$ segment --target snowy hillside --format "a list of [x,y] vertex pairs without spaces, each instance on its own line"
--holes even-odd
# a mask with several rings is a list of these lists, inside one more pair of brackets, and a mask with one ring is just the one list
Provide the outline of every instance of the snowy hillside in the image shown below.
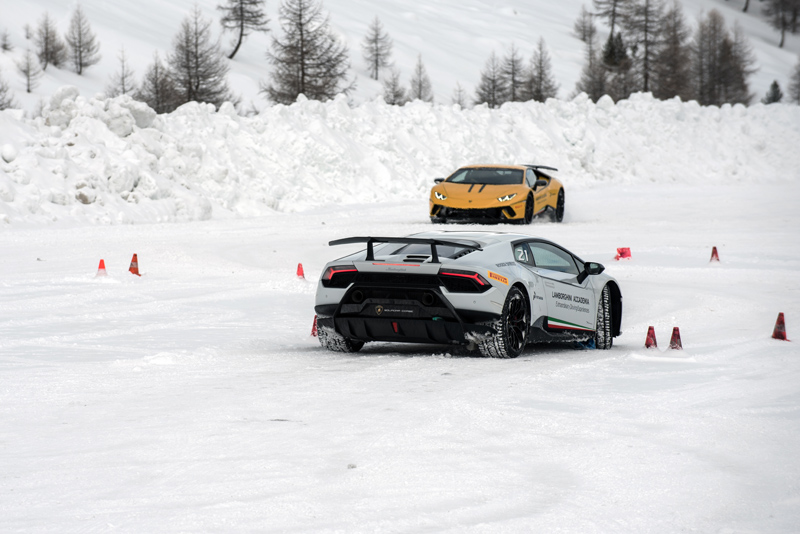
[[[401,82],[407,86],[419,53],[430,77],[437,102],[449,105],[458,82],[472,98],[484,64],[492,50],[502,57],[513,43],[527,59],[541,36],[545,39],[552,58],[554,75],[560,86],[559,96],[566,99],[573,93],[584,58],[583,43],[573,35],[573,25],[583,5],[591,7],[590,0],[535,1],[519,0],[442,0],[434,3],[397,0],[330,0],[323,3],[330,16],[332,28],[349,46],[353,74],[357,81],[354,103],[370,101],[382,92],[382,86],[369,78],[361,53],[361,44],[371,21],[377,16],[394,42],[393,61],[401,73]],[[101,45],[102,61],[79,76],[66,67],[60,70],[50,66],[33,94],[26,94],[22,77],[16,72],[15,63],[33,43],[25,39],[24,25],[35,29],[44,13],[48,12],[62,34],[67,30],[75,3],[55,0],[31,0],[23,3],[6,1],[2,9],[0,32],[7,30],[14,51],[0,54],[0,71],[25,109],[32,113],[62,85],[77,86],[85,99],[103,91],[111,75],[119,70],[118,56],[122,48],[138,81],[151,63],[155,50],[163,57],[172,50],[172,40],[194,4],[175,0],[142,0],[136,3],[98,0],[82,0],[81,5]],[[785,91],[800,50],[800,35],[789,35],[783,49],[778,49],[779,34],[764,22],[760,2],[752,2],[748,13],[742,13],[743,0],[681,0],[689,23],[695,25],[699,16],[713,8],[722,11],[729,28],[738,20],[749,37],[756,56],[758,70],[751,80],[751,89],[757,100],[763,97],[772,81],[777,79]],[[271,42],[271,34],[256,34],[249,36],[231,64],[230,85],[234,93],[241,97],[243,109],[267,107],[268,103],[258,92],[259,81],[267,81],[271,69],[264,56]],[[230,51],[232,34],[220,34],[218,6],[223,0],[200,0],[196,3],[209,20],[224,49]],[[278,19],[279,0],[267,0],[266,7],[272,33],[281,34]],[[600,25],[601,39],[608,30]]]

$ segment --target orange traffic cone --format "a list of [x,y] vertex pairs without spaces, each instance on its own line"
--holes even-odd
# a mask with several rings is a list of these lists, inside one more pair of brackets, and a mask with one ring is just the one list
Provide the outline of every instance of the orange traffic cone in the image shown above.
[[653,326],[649,326],[648,330],[645,344],[645,348],[657,348],[656,336]]
[[720,260],[716,246],[713,246],[711,255],[710,262],[719,262]]
[[617,255],[615,256],[615,260],[620,261],[618,260],[625,259],[631,259],[631,251],[629,247],[623,247],[621,248],[617,248]]
[[139,272],[138,265],[138,258],[136,253],[134,253],[131,262],[129,269],[129,273],[130,272],[135,275],[140,276],[141,276]]
[[297,277],[300,278],[304,279],[304,272],[303,268],[302,263],[298,263],[297,272]]
[[317,315],[315,315],[314,318],[312,326],[311,335],[313,337],[318,337],[317,322]]
[[674,327],[673,330],[669,348],[672,349],[682,350],[682,346],[679,329],[678,327]]
[[99,263],[98,270],[96,276],[96,277],[107,276],[107,274],[105,264],[103,259],[101,259]]
[[788,341],[785,328],[784,312],[779,312],[772,336],[772,338],[782,340]]

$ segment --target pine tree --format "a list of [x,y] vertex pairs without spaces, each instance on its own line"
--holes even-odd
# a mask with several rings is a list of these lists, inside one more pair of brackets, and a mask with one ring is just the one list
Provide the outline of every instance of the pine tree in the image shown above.
[[390,105],[402,105],[406,103],[408,99],[405,89],[401,86],[400,79],[400,73],[396,69],[392,69],[388,78],[385,79],[383,83],[384,92],[383,97],[385,102]]
[[144,102],[158,114],[168,113],[174,110],[179,104],[179,96],[169,71],[160,58],[158,52],[154,52],[153,62],[148,68],[145,74],[141,85],[135,96],[137,100]]
[[631,0],[630,8],[625,19],[624,27],[628,36],[628,42],[638,50],[633,59],[633,65],[641,82],[639,86],[642,91],[647,92],[651,91],[650,80],[654,66],[654,58],[660,44],[663,15],[663,5],[662,0]]
[[579,79],[576,85],[576,91],[586,93],[593,102],[597,102],[600,98],[606,94],[607,72],[597,54],[596,40],[593,39],[586,43],[585,62]]
[[549,98],[555,98],[558,91],[558,86],[552,73],[551,60],[544,39],[540,37],[537,47],[533,53],[526,85],[525,100],[534,100],[540,102],[544,102]]
[[796,104],[800,104],[800,56],[798,56],[798,59],[791,77],[791,82],[789,88],[789,95],[790,101]]
[[15,108],[17,105],[13,98],[13,94],[11,93],[10,88],[8,84],[3,77],[0,71],[0,111],[7,109]]
[[105,93],[109,98],[132,93],[135,89],[135,82],[134,73],[128,63],[124,48],[121,48],[118,57],[120,66],[118,71],[112,74],[109,78],[109,84],[106,86]]
[[785,37],[786,31],[790,29],[792,16],[792,11],[796,6],[796,0],[767,0],[763,12],[769,19],[771,25],[781,33],[779,48],[783,48],[785,41]]
[[368,32],[362,44],[362,50],[363,56],[367,64],[370,77],[375,80],[379,79],[380,69],[392,66],[390,59],[393,44],[392,40],[384,30],[377,15],[368,28]]
[[457,104],[460,108],[464,109],[467,104],[467,97],[466,92],[461,85],[460,82],[457,82],[451,100],[452,104]]
[[615,102],[629,97],[637,89],[637,78],[632,68],[632,61],[628,54],[621,32],[610,36],[601,53],[602,65],[606,72],[606,80],[605,84],[606,92]]
[[612,36],[615,32],[617,22],[618,24],[624,17],[628,5],[628,0],[593,0],[596,16],[607,18],[610,29],[610,33]]
[[777,81],[778,80],[774,80],[765,96],[761,101],[763,104],[767,104],[777,103],[781,101],[783,97],[783,94]]
[[524,64],[524,59],[519,53],[513,41],[508,55],[503,59],[502,68],[502,75],[506,82],[506,86],[508,91],[508,101],[522,101],[527,100],[525,92],[525,86],[530,77]]
[[3,33],[0,36],[0,49],[4,52],[8,52],[13,50],[13,47],[10,41],[8,30],[4,29]]
[[749,89],[748,78],[757,71],[754,67],[756,60],[752,49],[741,26],[735,21],[732,36],[729,36],[723,49],[723,78],[725,101],[732,104],[738,103],[748,105],[754,96]]
[[37,55],[44,71],[51,64],[58,68],[63,64],[66,59],[66,46],[58,35],[54,21],[50,18],[49,13],[45,12],[40,22],[36,32],[35,41],[37,48]]
[[99,62],[100,58],[99,49],[99,44],[80,5],[78,3],[71,19],[69,28],[66,36],[66,40],[69,47],[71,59],[77,74],[81,75],[84,69]]
[[195,6],[193,13],[182,22],[181,29],[173,41],[173,50],[167,59],[170,69],[170,75],[174,82],[179,96],[179,104],[190,102],[211,103],[218,109],[224,102],[233,100],[227,84],[228,63],[221,51],[217,41],[212,41],[210,22],[202,17],[199,7]]
[[421,54],[420,54],[411,79],[410,86],[409,96],[411,100],[421,100],[425,102],[433,102],[433,96],[431,83],[421,58]]
[[740,27],[736,24],[732,37],[728,32],[721,14],[713,9],[705,19],[700,20],[692,46],[693,64],[693,96],[702,105],[712,105],[719,106],[725,103],[749,103],[752,96],[749,92],[747,79],[754,71],[752,67],[755,61],[751,48]]
[[691,99],[691,52],[689,46],[690,31],[686,22],[680,3],[675,0],[671,8],[665,13],[662,36],[662,46],[656,54],[654,60],[652,91],[655,97],[661,99],[668,99],[677,96],[685,101]]
[[354,88],[354,82],[346,86],[342,85],[346,79],[349,68],[348,50],[345,44],[341,44],[331,32],[327,15],[323,15],[321,3],[317,3],[313,0],[284,0],[280,8],[280,20],[284,35],[282,41],[274,37],[268,58],[275,68],[271,75],[272,83],[268,85],[261,84],[261,90],[274,102],[288,104],[295,102],[300,93],[312,100],[328,100],[341,93],[347,93]]
[[30,49],[27,49],[22,59],[17,62],[17,70],[25,79],[27,93],[31,93],[38,85],[39,79],[43,76],[43,72],[41,68],[38,60]]
[[268,17],[264,14],[264,0],[227,0],[227,5],[223,5],[216,7],[224,14],[220,20],[222,27],[226,30],[231,30],[236,32],[236,42],[234,48],[228,57],[229,59],[233,59],[242,44],[245,37],[253,32],[267,32]]
[[586,10],[585,6],[582,6],[580,14],[574,25],[573,30],[576,36],[585,43],[587,43],[595,38],[597,33],[597,28],[594,22],[592,14]]
[[482,71],[480,82],[476,90],[476,96],[474,100],[475,105],[487,103],[491,109],[499,107],[508,100],[508,89],[506,81],[502,71],[502,66],[493,50]]

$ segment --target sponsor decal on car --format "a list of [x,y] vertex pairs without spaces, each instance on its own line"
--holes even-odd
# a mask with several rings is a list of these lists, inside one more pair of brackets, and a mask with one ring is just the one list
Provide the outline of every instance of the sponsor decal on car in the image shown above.
[[508,285],[508,278],[496,273],[492,272],[493,271],[488,271],[488,276],[489,278],[500,282],[504,284],[504,285]]

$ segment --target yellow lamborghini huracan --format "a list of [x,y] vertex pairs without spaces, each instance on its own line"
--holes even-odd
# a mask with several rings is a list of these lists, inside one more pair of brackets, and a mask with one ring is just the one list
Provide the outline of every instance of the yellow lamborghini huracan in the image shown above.
[[540,165],[471,165],[460,168],[447,178],[437,178],[430,194],[430,215],[432,223],[441,223],[457,220],[475,222],[514,222],[528,225],[534,217],[548,212],[552,221],[561,222],[564,216],[565,198],[563,183],[542,171],[556,169]]

